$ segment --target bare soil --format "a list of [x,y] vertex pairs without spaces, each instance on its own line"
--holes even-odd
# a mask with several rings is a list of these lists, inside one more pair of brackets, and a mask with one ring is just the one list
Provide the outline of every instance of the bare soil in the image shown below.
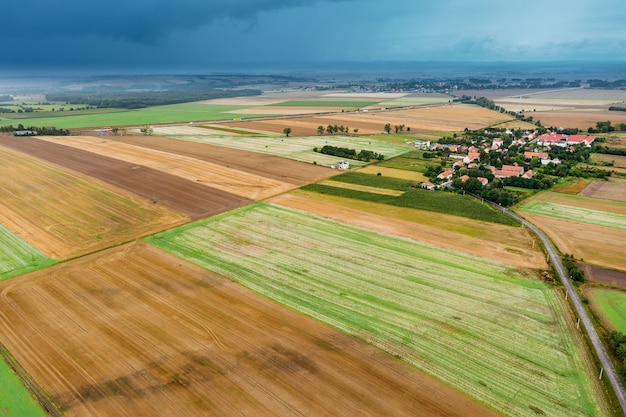
[[140,242],[88,256],[13,280],[0,283],[0,340],[49,396],[53,404],[67,416],[239,416],[243,415],[266,416],[496,416],[494,412],[371,346],[285,308],[215,274]]
[[189,216],[193,220],[229,210],[249,203],[253,200],[197,183],[144,166],[126,162],[74,148],[53,143],[32,137],[17,139],[6,137],[0,137],[0,145],[5,146],[85,174],[134,193],[149,200]]
[[532,115],[535,121],[540,120],[543,126],[549,126],[571,128],[578,128],[586,132],[589,127],[596,127],[596,123],[602,121],[610,121],[614,124],[619,123],[626,123],[626,112],[620,112],[604,110],[590,111],[592,110],[569,110],[565,111],[539,111],[526,114]]
[[580,193],[581,196],[600,199],[611,200],[626,203],[626,179],[611,178],[609,181],[603,181],[595,180],[588,184]]
[[586,280],[610,286],[617,288],[626,289],[626,272],[623,272],[587,264],[580,263],[576,265],[585,272]]

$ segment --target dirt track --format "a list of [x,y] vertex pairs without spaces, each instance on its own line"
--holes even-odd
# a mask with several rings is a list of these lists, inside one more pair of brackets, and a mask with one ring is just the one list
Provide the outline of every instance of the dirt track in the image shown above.
[[17,279],[0,283],[0,339],[67,416],[178,416],[182,415],[257,416],[493,416],[497,414],[427,376],[368,345],[282,307],[217,275],[178,259],[144,243],[137,243],[92,255]]
[[200,218],[219,213],[248,203],[252,200],[194,182],[143,166],[130,163],[111,158],[98,155],[78,149],[56,144],[31,137],[25,137],[18,140],[12,137],[0,137],[0,145],[5,146],[85,174],[134,193],[149,200],[155,200],[162,205],[194,218]]

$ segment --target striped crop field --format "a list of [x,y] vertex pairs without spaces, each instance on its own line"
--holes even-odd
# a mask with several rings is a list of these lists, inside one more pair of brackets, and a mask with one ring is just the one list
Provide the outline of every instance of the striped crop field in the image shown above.
[[590,224],[626,230],[626,215],[580,207],[576,207],[542,200],[533,200],[522,205],[519,210],[523,212],[538,214]]
[[0,280],[6,279],[44,267],[55,263],[36,249],[12,233],[4,226],[0,225],[0,263]]
[[[167,133],[173,131],[168,128],[154,127],[155,134],[167,136],[172,138],[214,145],[223,147],[269,154],[304,162],[313,163],[324,166],[334,166],[344,158],[324,154],[313,151],[316,147],[321,149],[325,145],[355,149],[358,154],[362,150],[368,150],[384,155],[386,159],[400,155],[411,149],[405,145],[376,139],[342,136],[318,136],[292,137],[260,136],[256,135],[244,136],[215,136],[209,131],[205,134],[190,134],[180,135]],[[354,160],[350,160],[351,166],[365,166],[366,162]]]
[[153,236],[149,240],[152,244],[229,278],[288,307],[372,344],[505,415],[518,416],[597,416],[608,415],[581,348],[581,340],[569,332],[565,304],[554,290],[533,277],[524,275],[508,265],[402,238],[379,234],[287,208],[266,203],[256,203],[245,207]]

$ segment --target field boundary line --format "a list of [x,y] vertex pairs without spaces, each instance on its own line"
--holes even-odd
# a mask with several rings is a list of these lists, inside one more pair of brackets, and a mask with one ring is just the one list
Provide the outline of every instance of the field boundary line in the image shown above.
[[42,388],[36,382],[21,365],[9,351],[1,341],[0,343],[0,355],[32,395],[36,398],[38,402],[49,415],[53,417],[63,417],[63,413],[59,409],[52,401]]

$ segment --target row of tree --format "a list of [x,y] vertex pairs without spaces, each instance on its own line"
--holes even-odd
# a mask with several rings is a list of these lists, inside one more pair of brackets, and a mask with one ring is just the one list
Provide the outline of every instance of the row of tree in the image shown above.
[[[317,127],[317,130],[318,134],[323,135],[325,132],[329,134],[344,133],[349,134],[350,131],[348,126],[338,125],[337,124],[331,125],[329,123],[329,125],[325,127],[321,125]],[[352,130],[356,134],[357,134],[359,129],[357,128],[356,128]]]
[[17,128],[12,125],[6,125],[0,127],[0,132],[7,133],[13,133],[14,136],[32,136],[36,135],[43,136],[66,136],[70,135],[70,131],[67,129],[61,129],[54,127],[42,127],[32,126],[26,127],[22,124],[19,124]]
[[329,155],[335,156],[348,159],[354,159],[364,161],[377,160],[384,161],[384,155],[372,151],[366,150],[362,150],[358,153],[353,149],[328,145],[325,145],[320,149],[316,147],[314,151]]

